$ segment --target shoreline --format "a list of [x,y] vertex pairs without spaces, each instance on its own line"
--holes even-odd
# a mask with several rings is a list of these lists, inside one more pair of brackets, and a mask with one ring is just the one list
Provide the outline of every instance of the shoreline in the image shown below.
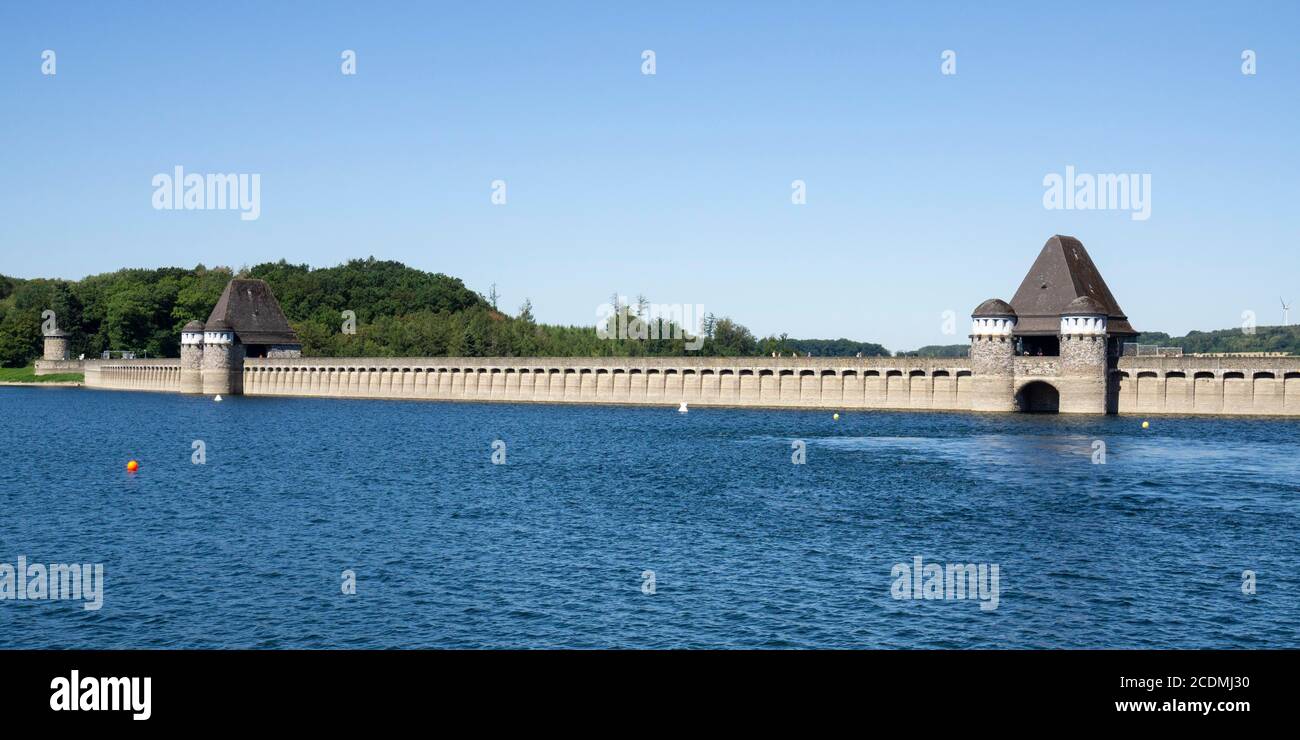
[[[562,400],[558,399],[446,398],[415,396],[314,395],[293,393],[265,394],[255,393],[224,396],[227,401],[235,398],[255,400],[288,399],[434,403],[458,403],[462,404],[589,407],[677,409],[677,402],[632,402],[602,399]],[[825,411],[845,414],[888,413],[915,413],[948,414],[988,418],[1005,416],[1008,412],[928,407],[880,406],[843,406],[791,404],[738,404],[716,403],[695,400],[688,401],[689,409],[728,410],[748,410]],[[1207,413],[1171,411],[1126,411],[1103,413],[1058,414],[1049,412],[1013,412],[1013,415],[1046,418],[1061,416],[1085,419],[1115,418],[1132,419],[1156,418],[1175,419],[1222,419],[1270,421],[1296,421],[1296,416],[1272,414],[1224,413]],[[50,383],[40,385],[50,385],[86,387],[90,390],[118,393],[128,392],[163,393],[196,399],[211,398],[205,394],[183,393],[171,390],[134,388],[88,387],[80,383]],[[0,383],[0,385],[38,385],[33,383]]]
[[78,387],[84,387],[84,381],[0,381],[0,387],[57,387],[61,388]]

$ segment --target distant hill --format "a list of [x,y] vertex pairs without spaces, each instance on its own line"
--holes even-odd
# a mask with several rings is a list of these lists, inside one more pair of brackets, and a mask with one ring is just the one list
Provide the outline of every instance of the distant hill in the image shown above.
[[969,356],[970,344],[955,344],[953,345],[929,345],[921,347],[913,351],[899,352],[897,356],[907,356],[937,358],[956,358]]
[[1254,328],[1254,332],[1249,334],[1240,328],[1207,331],[1192,331],[1182,337],[1174,337],[1162,332],[1144,332],[1132,341],[1144,344],[1179,347],[1186,353],[1255,352],[1285,352],[1300,356],[1300,326],[1268,326]]
[[786,345],[789,349],[797,352],[801,355],[812,354],[812,356],[843,357],[856,357],[860,352],[863,357],[890,357],[890,352],[880,344],[850,340],[845,338],[835,339],[786,339]]
[[[267,280],[309,356],[566,356],[759,356],[796,351],[820,356],[889,355],[888,350],[877,344],[846,340],[797,340],[784,335],[756,338],[748,328],[728,317],[707,316],[702,345],[688,352],[686,339],[668,322],[637,314],[636,307],[622,307],[623,324],[643,322],[658,339],[601,338],[593,325],[567,326],[538,324],[527,299],[512,317],[456,278],[370,258],[323,269],[277,261],[240,270],[237,275]],[[129,350],[155,357],[177,357],[180,331],[186,322],[206,319],[227,282],[238,273],[228,267],[198,267],[193,268],[125,269],[73,281],[0,277],[0,367],[27,366],[42,353],[42,311],[54,310],[59,328],[68,333],[73,356],[95,357],[105,350]],[[343,311],[356,312],[355,333],[343,333]]]

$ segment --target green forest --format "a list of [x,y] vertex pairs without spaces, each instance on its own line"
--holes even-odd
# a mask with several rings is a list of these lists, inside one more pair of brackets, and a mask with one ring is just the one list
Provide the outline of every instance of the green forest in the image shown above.
[[[267,280],[302,342],[304,353],[313,356],[664,356],[688,354],[688,339],[671,324],[650,317],[646,298],[618,308],[611,320],[633,328],[629,333],[661,338],[601,338],[593,326],[557,326],[537,323],[527,299],[512,316],[453,277],[372,258],[321,269],[279,261],[241,269],[236,275]],[[205,320],[234,271],[227,267],[125,269],[76,281],[0,277],[0,367],[20,367],[30,364],[42,351],[42,311],[54,310],[58,328],[69,334],[72,356],[98,357],[104,350],[136,352],[138,356],[177,357],[181,327],[191,320]],[[704,340],[697,353],[712,356],[755,356],[794,352],[818,355],[889,355],[883,346],[846,340],[798,340],[783,336],[760,338],[732,318],[709,315],[703,318]],[[355,312],[355,333],[344,332],[344,310]]]
[[1182,348],[1185,353],[1260,352],[1280,352],[1300,355],[1300,326],[1259,326],[1250,335],[1240,328],[1207,331],[1190,331],[1184,336],[1172,337],[1168,334],[1160,332],[1145,332],[1138,335],[1133,341],[1138,343]]

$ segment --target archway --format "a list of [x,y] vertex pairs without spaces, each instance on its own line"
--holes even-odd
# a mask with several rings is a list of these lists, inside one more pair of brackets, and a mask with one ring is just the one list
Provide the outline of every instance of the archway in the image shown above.
[[1042,381],[1033,381],[1023,386],[1016,394],[1015,399],[1018,410],[1022,412],[1035,413],[1059,413],[1059,392],[1054,386]]

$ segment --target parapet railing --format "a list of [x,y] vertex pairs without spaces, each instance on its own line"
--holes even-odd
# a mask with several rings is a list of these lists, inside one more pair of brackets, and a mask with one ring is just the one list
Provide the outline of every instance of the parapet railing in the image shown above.
[[1181,347],[1164,346],[1133,343],[1123,343],[1122,348],[1122,355],[1127,357],[1131,356],[1136,357],[1181,357],[1184,353]]

